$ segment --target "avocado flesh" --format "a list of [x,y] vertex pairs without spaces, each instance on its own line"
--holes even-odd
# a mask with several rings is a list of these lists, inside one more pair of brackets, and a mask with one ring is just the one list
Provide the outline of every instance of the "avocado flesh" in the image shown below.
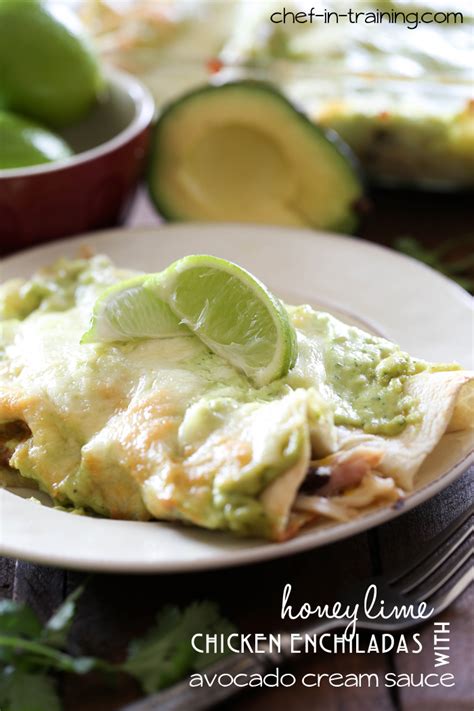
[[182,98],[166,109],[156,128],[154,149],[149,178],[150,192],[160,212],[170,220],[225,221],[251,222],[297,226],[310,226],[330,229],[353,228],[356,222],[353,205],[361,195],[361,186],[351,163],[325,135],[269,85],[250,82],[240,82],[219,87],[205,87]]

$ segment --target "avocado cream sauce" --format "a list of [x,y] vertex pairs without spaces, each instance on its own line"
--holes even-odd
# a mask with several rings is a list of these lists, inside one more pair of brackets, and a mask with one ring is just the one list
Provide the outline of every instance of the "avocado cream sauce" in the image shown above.
[[122,270],[115,268],[107,257],[99,255],[91,259],[80,259],[70,260],[65,258],[57,260],[52,266],[43,269],[28,280],[18,278],[10,280],[0,285],[0,322],[15,319],[22,320],[35,311],[48,312],[60,312],[74,307],[80,302],[86,304],[92,303],[101,291],[119,281],[133,275],[129,270]]
[[433,365],[411,357],[394,344],[365,332],[356,327],[345,325],[328,314],[315,311],[308,306],[290,308],[293,321],[298,330],[299,342],[299,356],[295,371],[288,376],[288,382],[294,386],[308,385],[319,379],[319,387],[332,402],[334,407],[334,419],[336,424],[361,428],[367,433],[393,436],[398,434],[409,424],[418,422],[422,415],[418,402],[404,393],[404,385],[408,377],[426,370],[445,370],[458,369],[457,364]]

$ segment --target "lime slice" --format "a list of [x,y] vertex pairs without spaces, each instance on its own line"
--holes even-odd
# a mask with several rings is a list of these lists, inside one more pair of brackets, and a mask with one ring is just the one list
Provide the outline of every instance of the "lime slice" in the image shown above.
[[294,364],[296,357],[296,335],[283,304],[258,280],[244,269],[223,259],[204,255],[192,255],[176,261],[162,273],[151,277],[147,285],[166,301],[179,320],[184,323],[213,351],[242,371],[258,385],[262,386],[286,374]]
[[186,326],[182,325],[166,303],[161,300],[155,291],[149,290],[144,285],[150,275],[141,275],[107,288],[98,298],[94,306],[90,327],[81,339],[81,343],[120,341],[127,341],[139,338],[160,338],[191,335],[189,330]]

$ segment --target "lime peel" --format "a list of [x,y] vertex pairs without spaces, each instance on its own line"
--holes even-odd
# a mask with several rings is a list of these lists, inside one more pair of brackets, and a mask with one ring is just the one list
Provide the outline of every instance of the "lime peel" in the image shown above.
[[81,339],[81,343],[128,341],[140,338],[168,338],[191,334],[188,328],[180,323],[167,304],[161,300],[155,292],[147,289],[145,285],[150,275],[141,275],[127,280],[106,289],[98,298],[94,305],[90,328]]
[[214,352],[245,373],[259,387],[287,374],[295,363],[297,354],[296,334],[283,304],[269,291],[265,285],[243,268],[224,259],[206,255],[190,255],[173,263],[163,272],[149,277],[146,286],[156,292],[169,306],[179,320],[186,325]]

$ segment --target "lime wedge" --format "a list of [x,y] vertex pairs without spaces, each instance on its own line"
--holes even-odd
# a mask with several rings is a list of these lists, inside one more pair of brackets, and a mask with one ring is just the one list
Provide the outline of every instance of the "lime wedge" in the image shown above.
[[110,287],[101,294],[94,305],[90,327],[81,339],[81,343],[120,341],[127,341],[139,338],[161,338],[187,335],[191,335],[189,330],[186,326],[182,325],[166,303],[160,299],[157,293],[144,287],[150,275],[140,275]]
[[283,304],[258,280],[244,269],[224,259],[202,255],[192,255],[176,261],[163,272],[150,277],[147,286],[160,296],[169,306],[181,323],[185,324],[212,350],[243,372],[259,386],[265,385],[287,373],[296,360],[296,335]]

